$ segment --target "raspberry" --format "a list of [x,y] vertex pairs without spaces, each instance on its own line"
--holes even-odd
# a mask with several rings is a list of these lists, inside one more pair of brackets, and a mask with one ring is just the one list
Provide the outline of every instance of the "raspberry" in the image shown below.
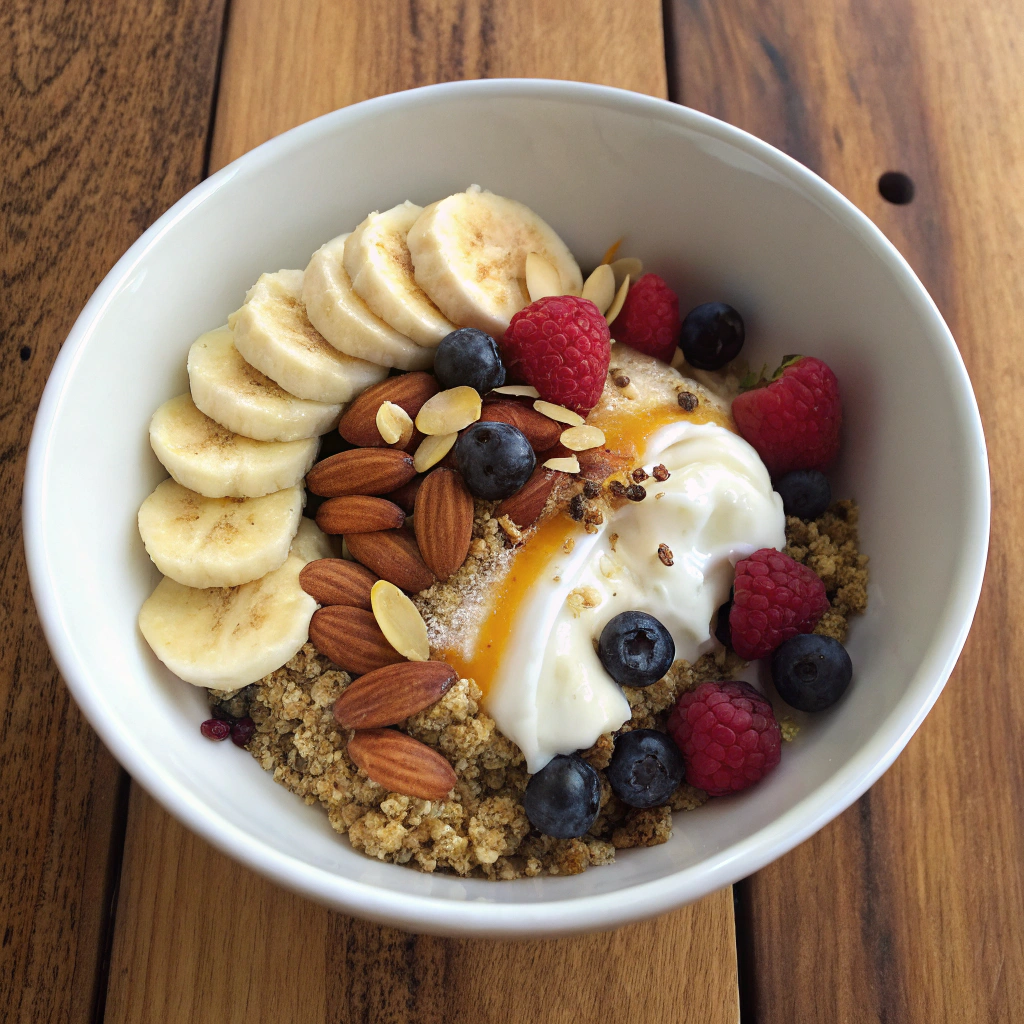
[[829,606],[824,584],[814,572],[783,553],[766,547],[737,563],[735,576],[733,603],[729,615],[729,622],[733,649],[742,659],[752,660],[766,657],[784,641],[796,635],[810,633]]
[[768,385],[741,393],[732,403],[732,413],[741,436],[751,444],[773,476],[780,476],[795,470],[827,470],[838,455],[842,412],[838,384],[835,374],[824,362],[813,357],[788,357]]
[[589,300],[571,296],[551,296],[536,301],[514,315],[502,341],[502,357],[510,375],[536,387],[543,400],[568,407],[585,417],[597,403],[603,390],[610,360],[610,335],[607,323],[595,304]]
[[648,273],[641,276],[629,289],[621,310],[613,322],[616,340],[634,349],[667,362],[671,362],[678,344],[681,328],[678,297],[661,277],[652,273]]
[[687,783],[714,796],[723,796],[743,790],[759,781],[779,763],[781,752],[781,733],[771,705],[758,691],[744,681],[702,682],[695,690],[682,694],[669,717],[667,729],[684,756]]

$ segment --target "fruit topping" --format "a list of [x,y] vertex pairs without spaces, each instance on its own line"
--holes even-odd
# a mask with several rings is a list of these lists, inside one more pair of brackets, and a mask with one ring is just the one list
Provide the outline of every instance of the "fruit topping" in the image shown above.
[[650,685],[662,678],[671,666],[675,656],[675,644],[668,630],[659,620],[642,611],[624,611],[613,617],[602,630],[598,644],[598,655],[604,668],[613,679],[622,686],[643,687]]
[[200,729],[202,735],[208,739],[216,741],[222,741],[227,739],[231,734],[231,723],[222,720],[214,718],[205,721],[201,724]]
[[556,755],[547,765],[529,779],[523,798],[524,809],[531,825],[542,833],[560,839],[577,838],[587,833],[597,819],[601,804],[600,781],[596,769],[576,755]]
[[734,584],[734,597],[729,619],[733,650],[743,659],[752,660],[766,657],[784,641],[796,635],[810,633],[829,606],[824,584],[813,571],[780,551],[766,548],[755,552],[748,558],[737,563]]
[[608,780],[614,793],[629,806],[645,808],[663,805],[683,780],[685,772],[684,760],[673,740],[663,732],[651,729],[638,729],[626,733],[616,738],[613,757],[607,770]]
[[234,722],[231,726],[231,740],[236,746],[244,748],[250,740],[255,732],[255,723],[251,717],[246,716]]
[[724,303],[713,302],[700,305],[691,310],[683,320],[679,341],[679,345],[686,360],[693,367],[704,370],[718,370],[737,357],[743,346],[745,335],[744,323],[739,313],[732,307]]
[[513,317],[502,343],[502,354],[510,375],[536,387],[542,399],[569,408],[584,416],[597,404],[604,386],[610,360],[610,334],[607,323],[592,301],[569,295],[541,299],[519,311]]
[[659,275],[649,273],[644,275],[629,288],[619,314],[612,322],[616,340],[636,350],[666,362],[670,362],[675,352],[680,335],[679,302],[677,295]]
[[772,654],[771,663],[772,678],[779,696],[789,705],[799,710],[810,712],[820,711],[836,703],[846,690],[852,678],[852,663],[848,653],[839,641],[831,637],[809,634],[793,637],[781,644]]
[[781,476],[797,469],[815,469],[825,472],[839,454],[842,409],[836,376],[825,363],[814,357],[788,356],[771,380],[737,396],[732,403],[732,413],[741,436],[751,444],[773,476]]
[[459,470],[472,496],[486,500],[499,500],[514,494],[527,482],[535,468],[536,460],[533,449],[523,432],[512,425],[500,422],[475,423],[461,435],[454,449]]
[[714,796],[722,796],[741,791],[759,781],[779,763],[781,752],[781,732],[769,702],[748,683],[736,681],[705,682],[680,697],[668,720],[668,730],[682,753],[686,766],[686,779],[689,784]]
[[775,482],[775,489],[783,499],[785,514],[805,520],[813,520],[825,513],[831,503],[831,489],[827,477],[818,470],[795,470],[786,474]]
[[482,395],[491,390],[502,386],[505,382],[506,372],[501,360],[496,342],[492,336],[474,328],[460,328],[447,335],[437,348],[433,369],[441,388],[448,389],[463,385],[471,387]]

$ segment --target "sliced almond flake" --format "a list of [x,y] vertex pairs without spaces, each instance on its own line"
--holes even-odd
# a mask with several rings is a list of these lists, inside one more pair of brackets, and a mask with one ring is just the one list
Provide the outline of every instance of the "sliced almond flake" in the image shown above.
[[414,427],[412,419],[403,407],[389,401],[384,401],[378,409],[375,418],[377,428],[385,442],[390,445],[399,442],[406,442],[411,438]]
[[421,473],[425,472],[443,459],[453,447],[459,436],[457,430],[450,433],[426,436],[417,448],[413,458],[413,462],[416,472]]
[[530,385],[507,385],[492,389],[494,393],[518,397],[524,397],[536,399],[540,397],[539,391],[534,387]]
[[599,561],[599,568],[601,573],[605,578],[610,579],[616,578],[619,573],[619,567],[617,563],[606,554],[601,554]]
[[438,393],[426,401],[416,416],[415,425],[422,433],[429,435],[438,435],[456,432],[479,420],[482,408],[481,396],[470,386],[459,386]]
[[532,303],[544,297],[563,295],[564,291],[558,271],[546,258],[539,254],[531,252],[527,254],[525,272],[527,289]]
[[612,304],[605,314],[606,322],[610,325],[618,315],[622,308],[627,294],[630,282],[630,276],[627,274],[624,278],[616,294]]
[[533,408],[537,411],[551,419],[572,426],[582,426],[585,422],[584,418],[577,413],[565,407],[537,399],[533,404]]
[[604,445],[606,440],[604,432],[599,428],[595,426],[585,424],[581,426],[573,426],[563,431],[560,437],[560,441],[564,446],[572,451],[580,452]]
[[371,589],[371,606],[378,625],[389,643],[402,655],[412,661],[425,661],[429,659],[429,645],[426,625],[419,611],[408,596],[393,584],[385,580],[378,580]]
[[593,302],[603,315],[610,307],[616,295],[616,286],[614,273],[609,265],[603,264],[596,268],[583,285],[582,297]]
[[546,460],[543,464],[543,468],[549,469],[572,474],[578,474],[580,470],[579,462],[575,456],[569,457],[553,458]]
[[620,288],[624,279],[628,276],[632,281],[636,281],[643,274],[644,268],[641,260],[631,257],[625,257],[613,261],[609,264],[613,273],[616,288]]

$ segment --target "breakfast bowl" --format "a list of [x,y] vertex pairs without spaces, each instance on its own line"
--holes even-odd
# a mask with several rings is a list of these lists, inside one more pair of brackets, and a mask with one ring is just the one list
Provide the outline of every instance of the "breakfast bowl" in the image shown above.
[[[24,500],[24,533],[34,598],[55,659],[79,706],[118,760],[169,812],[225,853],[290,889],[348,913],[423,933],[534,938],[614,927],[670,910],[750,874],[805,840],[856,800],[896,758],[937,698],[964,644],[982,584],[989,528],[989,483],[984,437],[973,392],[958,350],[939,312],[905,261],[871,222],[815,174],[749,134],[684,107],[619,90],[567,82],[518,80],[453,83],[382,97],[331,113],[269,141],[204,181],[151,226],[108,274],[79,317],[53,368],[40,404],[29,453]],[[832,477],[834,494],[854,498],[861,508],[861,548],[870,558],[869,603],[846,642],[856,671],[846,697],[803,729],[771,776],[755,788],[676,816],[673,837],[664,845],[620,852],[614,863],[578,875],[495,881],[413,870],[365,857],[332,830],[323,812],[294,798],[251,758],[202,737],[197,724],[209,715],[204,692],[179,681],[155,658],[138,629],[138,611],[159,578],[135,527],[138,506],[165,475],[146,441],[152,410],[186,389],[185,356],[195,338],[223,323],[261,273],[305,264],[318,246],[366,215],[409,199],[424,204],[475,184],[526,203],[556,229],[583,266],[594,266],[616,238],[677,289],[683,310],[710,300],[726,300],[746,317],[748,362],[775,365],[785,353],[804,352],[826,360],[840,380],[844,404],[843,450]]]

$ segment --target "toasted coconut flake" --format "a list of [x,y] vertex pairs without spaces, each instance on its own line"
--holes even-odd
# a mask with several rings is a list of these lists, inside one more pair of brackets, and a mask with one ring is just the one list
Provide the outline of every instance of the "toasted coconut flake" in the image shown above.
[[549,459],[543,463],[543,467],[549,469],[572,474],[578,474],[580,470],[579,462],[575,456],[567,457],[553,458]]
[[450,433],[435,435],[427,435],[417,448],[413,458],[414,469],[419,473],[425,472],[442,460],[452,448],[459,437],[457,430]]
[[526,283],[531,302],[535,302],[544,297],[563,295],[564,291],[558,271],[550,262],[538,253],[528,253],[526,259]]
[[609,265],[603,264],[596,268],[583,285],[582,297],[593,302],[602,314],[606,313],[615,298],[616,288],[614,273]]
[[599,428],[585,424],[581,426],[574,426],[564,430],[560,436],[560,442],[569,450],[578,452],[587,450],[605,445],[605,433]]
[[482,408],[481,396],[470,386],[459,386],[441,392],[428,399],[421,408],[415,420],[415,427],[427,435],[441,435],[456,432],[479,420]]
[[627,294],[630,282],[630,276],[627,274],[624,278],[616,294],[612,304],[605,314],[605,319],[610,326],[621,310]]
[[413,421],[406,410],[398,405],[389,401],[385,401],[378,408],[375,419],[377,428],[385,442],[390,445],[407,443],[411,437],[414,429]]
[[371,589],[371,606],[378,625],[392,647],[411,661],[429,661],[429,645],[426,625],[419,611],[407,595],[396,586],[385,580],[378,580]]
[[533,403],[533,408],[537,411],[551,419],[572,426],[582,426],[585,422],[584,418],[577,413],[565,407],[544,401],[538,400]]
[[539,391],[534,387],[530,385],[506,385],[492,389],[494,393],[516,397],[523,397],[536,399],[540,397]]

